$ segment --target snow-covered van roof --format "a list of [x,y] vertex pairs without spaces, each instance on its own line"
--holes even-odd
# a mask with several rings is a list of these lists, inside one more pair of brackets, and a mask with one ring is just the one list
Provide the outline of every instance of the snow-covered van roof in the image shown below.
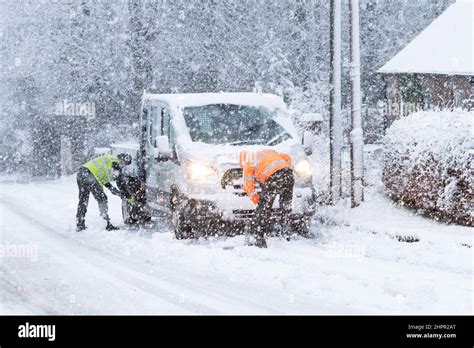
[[261,106],[269,108],[279,108],[285,110],[286,106],[282,99],[277,95],[261,93],[223,93],[199,93],[177,94],[154,94],[145,92],[144,96],[144,100],[153,100],[167,102],[171,108],[177,107],[182,108],[192,106],[199,106],[213,104],[232,104],[252,106]]
[[458,0],[448,8],[412,41],[402,50],[377,71],[383,73],[425,73],[449,75],[474,75],[474,0]]

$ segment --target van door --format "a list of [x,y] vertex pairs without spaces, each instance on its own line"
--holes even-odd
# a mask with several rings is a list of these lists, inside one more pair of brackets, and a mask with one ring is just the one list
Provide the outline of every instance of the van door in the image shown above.
[[[148,186],[156,190],[157,186],[156,161],[154,157],[155,151],[156,126],[157,122],[158,106],[148,105],[144,113],[147,116],[145,120],[146,124],[145,142],[146,154],[146,168],[147,186]],[[157,193],[153,192],[155,194]]]
[[150,145],[153,149],[148,152],[152,154],[152,157],[148,163],[152,163],[151,174],[149,178],[154,184],[157,192],[157,202],[159,205],[168,206],[170,189],[173,185],[175,181],[175,173],[177,165],[175,160],[173,157],[167,160],[156,160],[153,155],[156,148],[156,142],[155,140],[157,136],[167,136],[171,150],[174,148],[174,135],[171,128],[171,121],[170,108],[165,104],[156,104],[151,110],[152,122],[150,136]]

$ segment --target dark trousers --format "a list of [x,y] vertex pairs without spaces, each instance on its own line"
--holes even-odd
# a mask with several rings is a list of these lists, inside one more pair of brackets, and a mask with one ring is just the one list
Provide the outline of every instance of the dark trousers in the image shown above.
[[97,181],[91,172],[85,167],[81,167],[78,172],[77,177],[77,183],[79,191],[79,200],[76,218],[77,224],[84,224],[88,205],[89,197],[91,192],[98,203],[101,216],[107,221],[109,221],[108,210],[108,202],[107,197],[103,189]]
[[256,209],[254,226],[255,224],[257,228],[257,238],[264,238],[265,235],[270,229],[272,209],[276,196],[279,195],[279,204],[282,215],[282,221],[288,221],[292,206],[292,202],[294,181],[293,171],[289,168],[285,168],[276,172],[266,180],[261,192],[259,202]]
[[136,225],[143,224],[150,221],[151,217],[148,212],[147,207],[146,191],[140,180],[136,177],[130,176],[125,174],[121,174],[117,179],[117,185],[121,192],[123,196],[135,199],[135,205],[128,205],[128,221],[123,221],[126,223],[132,225]]

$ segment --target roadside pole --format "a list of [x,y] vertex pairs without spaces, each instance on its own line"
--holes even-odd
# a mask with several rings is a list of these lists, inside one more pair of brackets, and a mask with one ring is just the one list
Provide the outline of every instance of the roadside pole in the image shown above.
[[351,158],[351,164],[350,169],[351,173],[351,207],[357,207],[364,199],[363,184],[364,184],[363,171],[363,134],[361,118],[361,97],[360,74],[360,45],[359,16],[359,0],[349,0],[350,24],[350,52],[351,60],[350,69],[351,91],[351,122],[352,128],[350,134],[350,138],[351,146],[350,150]]
[[341,158],[342,136],[341,105],[341,0],[330,0],[330,121],[329,123],[330,129],[330,194],[331,204],[335,204],[339,200],[342,195],[342,177]]

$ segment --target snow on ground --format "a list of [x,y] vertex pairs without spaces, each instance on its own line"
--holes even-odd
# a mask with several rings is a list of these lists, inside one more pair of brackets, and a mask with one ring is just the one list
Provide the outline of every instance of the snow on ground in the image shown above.
[[[396,205],[384,197],[380,189],[369,188],[366,204],[351,210],[343,202],[337,206],[319,209],[311,239],[298,238],[288,241],[282,238],[270,238],[268,250],[244,246],[244,236],[181,241],[174,239],[167,217],[159,219],[155,231],[124,230],[108,232],[98,213],[97,204],[91,196],[87,218],[88,230],[79,234],[74,231],[74,220],[77,198],[76,179],[72,176],[53,181],[41,181],[30,183],[0,183],[1,256],[0,261],[0,314],[170,314],[276,314],[283,313],[306,314],[379,314],[383,313],[436,314],[446,313],[473,314],[473,277],[472,230],[466,227],[436,223]],[[118,224],[121,220],[119,199],[109,194],[112,221]],[[419,242],[398,242],[397,235],[416,236]],[[22,246],[26,247],[21,258],[14,254]]]

